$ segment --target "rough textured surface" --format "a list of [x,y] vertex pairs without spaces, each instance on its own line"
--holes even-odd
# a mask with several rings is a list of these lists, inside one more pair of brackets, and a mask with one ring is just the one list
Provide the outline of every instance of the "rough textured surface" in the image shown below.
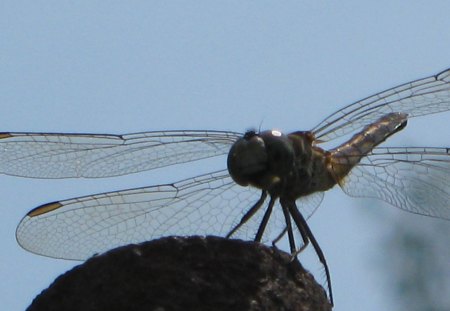
[[109,310],[151,310],[155,311],[188,310],[312,310],[316,311],[331,310],[324,291],[302,267],[298,261],[290,262],[290,256],[257,243],[211,237],[204,238],[200,237],[176,238],[171,237],[136,245],[129,245],[92,258],[56,279],[54,283],[37,297],[28,309],[33,311],[42,310],[48,311],[57,310]]

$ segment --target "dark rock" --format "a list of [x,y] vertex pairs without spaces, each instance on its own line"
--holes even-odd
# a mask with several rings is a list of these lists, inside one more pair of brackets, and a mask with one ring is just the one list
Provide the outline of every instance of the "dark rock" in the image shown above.
[[56,279],[52,285],[35,298],[28,311],[105,310],[111,311],[118,310],[135,311],[139,310],[158,311],[185,310],[307,310],[313,311],[331,310],[324,290],[315,281],[311,274],[305,271],[297,260],[291,261],[289,255],[257,243],[213,237],[191,237],[185,238],[169,237],[140,244],[121,247],[92,258]]

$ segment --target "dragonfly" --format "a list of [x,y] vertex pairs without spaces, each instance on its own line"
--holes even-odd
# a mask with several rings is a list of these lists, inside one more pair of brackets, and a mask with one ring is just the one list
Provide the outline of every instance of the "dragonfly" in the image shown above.
[[[90,195],[43,204],[29,211],[17,226],[16,237],[20,246],[33,253],[50,257],[77,260],[82,260],[119,246],[168,236],[211,235],[273,243],[286,238],[292,255],[298,255],[310,242],[326,270],[329,296],[332,303],[331,279],[326,259],[306,221],[320,205],[325,192],[337,185],[349,196],[377,198],[408,212],[450,220],[450,149],[433,147],[386,147],[380,146],[386,139],[406,128],[409,118],[450,111],[450,68],[435,75],[400,85],[353,103],[331,114],[311,130],[284,134],[276,130],[239,132],[207,130],[187,130],[153,131],[119,135],[99,134],[0,132],[0,173],[31,178],[98,178],[124,175],[208,158],[228,155],[226,169],[213,172],[171,183]],[[333,149],[323,149],[321,144],[336,143]]]

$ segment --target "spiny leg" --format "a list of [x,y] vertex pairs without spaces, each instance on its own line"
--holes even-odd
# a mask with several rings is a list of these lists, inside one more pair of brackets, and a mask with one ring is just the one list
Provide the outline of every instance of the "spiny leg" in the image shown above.
[[[313,246],[320,261],[324,267],[327,280],[327,282],[330,298],[330,302],[333,306],[333,297],[331,285],[331,279],[329,269],[324,255],[318,243],[303,216],[299,211],[296,206],[295,201],[280,200],[281,206],[286,205],[296,225],[299,229],[301,234],[304,241],[309,240]],[[304,249],[305,245],[300,249]]]
[[290,215],[287,207],[283,204],[282,205],[282,209],[283,213],[286,223],[286,229],[288,234],[288,238],[290,246],[291,254],[293,254],[296,252],[296,248],[294,236]]
[[[309,240],[307,232],[304,227],[299,226],[296,222],[297,227],[299,230],[302,238],[303,244],[298,250],[295,244],[292,226],[291,222],[290,205],[290,201],[286,200],[280,199],[280,204],[281,204],[284,215],[287,225],[291,227],[291,232],[293,244],[294,245],[290,245],[292,258],[293,259],[306,248],[309,244]],[[295,218],[294,221],[295,223]]]
[[267,196],[267,191],[263,190],[260,198],[246,213],[242,218],[240,222],[226,235],[226,238],[229,238],[243,225],[252,217],[254,216],[254,215],[262,205],[264,202]]
[[260,242],[263,234],[268,222],[273,209],[274,204],[276,200],[276,198],[272,197],[271,196],[268,207],[264,215],[260,225],[254,239],[255,241]]

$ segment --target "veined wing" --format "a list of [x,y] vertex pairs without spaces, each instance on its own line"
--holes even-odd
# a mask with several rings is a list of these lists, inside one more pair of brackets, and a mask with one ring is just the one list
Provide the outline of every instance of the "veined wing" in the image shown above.
[[351,171],[341,184],[342,189],[351,196],[378,198],[406,211],[418,214],[450,220],[450,148],[432,148],[416,147],[400,148],[385,147],[383,148],[376,148],[355,167]]
[[0,133],[0,173],[18,176],[40,178],[59,178],[82,177],[91,178],[123,175],[196,160],[226,154],[232,143],[242,134],[233,132],[219,131],[155,131],[121,135],[75,134],[55,133]]
[[319,142],[325,142],[342,136],[369,124],[374,122],[384,115],[395,112],[407,113],[409,117],[413,117],[436,113],[450,110],[450,68],[436,75],[410,82],[387,90],[371,96],[347,106],[330,115],[317,126],[312,131]]
[[306,196],[299,197],[296,201],[296,203],[302,214],[305,219],[309,219],[316,211],[317,209],[320,205],[323,200],[324,196],[324,191],[319,191],[321,192],[315,192]]
[[[19,244],[25,249],[38,254],[51,257],[79,260],[85,259],[93,255],[125,244],[136,243],[171,235],[226,235],[241,219],[244,213],[256,202],[260,195],[260,191],[252,188],[243,188],[232,181],[226,170],[187,179],[173,184],[153,186],[99,194],[50,203],[36,208],[28,213],[19,224],[16,234]],[[264,212],[263,208],[240,230],[232,237],[247,239],[253,239]],[[276,216],[268,227],[281,226]]]

